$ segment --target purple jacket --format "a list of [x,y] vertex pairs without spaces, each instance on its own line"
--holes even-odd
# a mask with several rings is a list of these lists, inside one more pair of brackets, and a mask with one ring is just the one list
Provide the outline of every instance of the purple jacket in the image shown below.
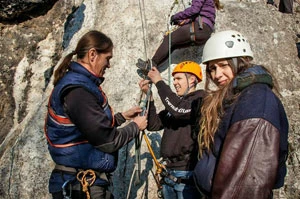
[[[190,22],[195,20],[200,15],[202,18],[202,22],[206,23],[212,30],[214,29],[215,19],[216,14],[215,13],[215,5],[214,0],[192,0],[192,5],[184,10],[184,11],[179,12],[174,15],[174,20],[178,20],[179,22],[179,24],[183,25]],[[182,24],[180,23],[183,22]]]

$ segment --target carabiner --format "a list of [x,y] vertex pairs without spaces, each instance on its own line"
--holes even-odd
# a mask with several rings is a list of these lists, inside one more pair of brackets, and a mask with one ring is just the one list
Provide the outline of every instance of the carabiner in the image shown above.
[[[67,182],[66,180],[62,186],[63,195],[63,199],[72,199],[72,186],[71,181],[73,180],[67,180]],[[67,190],[66,188],[69,184],[69,195],[67,195]]]

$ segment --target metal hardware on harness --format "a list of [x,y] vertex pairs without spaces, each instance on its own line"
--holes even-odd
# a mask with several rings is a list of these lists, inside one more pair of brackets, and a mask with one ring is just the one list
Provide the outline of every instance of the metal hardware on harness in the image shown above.
[[167,165],[169,163],[175,163],[181,161],[187,160],[190,159],[191,155],[190,153],[182,155],[172,158],[163,158],[163,160],[161,162],[165,165]]
[[194,20],[191,24],[190,22],[190,36],[192,43],[193,46],[196,40],[195,31],[195,23]]
[[[56,164],[54,170],[59,171],[65,172],[71,174],[78,175],[76,174],[80,171],[84,171],[81,169],[76,169],[72,167],[68,167],[63,165]],[[108,182],[111,184],[109,176],[107,175],[110,175],[103,172],[94,171],[94,172],[98,178]]]
[[170,174],[169,172],[165,171],[161,173],[161,176],[165,178],[166,177],[173,181],[173,182],[177,183],[178,182],[178,178]]
[[158,198],[163,199],[163,195],[162,188],[160,189],[158,189],[157,194]]
[[203,28],[203,23],[201,15],[199,15],[198,19],[199,29],[202,30]]
[[[71,180],[67,180],[67,182],[66,180],[62,186],[63,198],[64,199],[72,199],[72,187]],[[69,195],[67,195],[67,190],[66,188],[69,184]]]

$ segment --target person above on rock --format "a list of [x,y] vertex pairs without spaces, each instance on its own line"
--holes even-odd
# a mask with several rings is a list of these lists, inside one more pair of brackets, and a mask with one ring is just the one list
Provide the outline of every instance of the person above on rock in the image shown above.
[[289,14],[293,14],[293,0],[280,0],[279,5],[279,11],[283,13]]
[[285,163],[288,153],[288,120],[283,105],[275,93],[279,95],[274,78],[266,68],[260,65],[252,64],[253,54],[247,39],[243,34],[232,30],[214,33],[206,43],[203,50],[203,62],[206,66],[206,80],[205,89],[207,94],[201,107],[200,130],[198,135],[199,153],[199,160],[194,171],[194,175],[198,189],[210,198],[263,199],[272,199],[272,190],[283,186],[286,173],[286,167]]
[[[83,35],[79,41],[74,51],[66,56],[55,72],[54,77],[54,88],[49,99],[47,116],[45,122],[45,133],[48,143],[48,148],[51,156],[56,165],[51,174],[49,182],[49,191],[52,195],[54,199],[63,198],[63,196],[72,196],[72,198],[86,198],[87,194],[93,198],[101,199],[114,198],[109,190],[110,182],[110,173],[116,169],[119,149],[133,139],[140,131],[145,129],[147,125],[147,121],[146,116],[138,116],[142,109],[139,107],[134,107],[124,112],[113,115],[113,111],[104,92],[101,87],[104,80],[105,70],[111,67],[110,60],[112,57],[113,44],[110,38],[98,31],[92,30]],[[127,120],[133,120],[121,128],[116,128]],[[77,61],[70,61],[74,55],[77,55]]]
[[[187,47],[193,44],[196,45],[203,45],[207,40],[210,36],[214,29],[215,19],[215,8],[220,9],[221,7],[219,0],[193,0],[190,7],[187,8],[183,11],[179,12],[172,16],[170,23],[179,27],[171,33],[171,52],[178,48]],[[168,58],[169,52],[169,35],[165,35],[163,40],[151,60],[145,61],[139,58],[136,66],[139,68],[137,73],[146,75],[151,65],[150,61],[152,62],[152,66],[155,66],[161,73],[163,69],[161,67]]]
[[[293,0],[280,0],[279,3],[279,8],[278,10],[283,13],[289,14],[293,14]],[[274,1],[275,0],[267,0],[267,4],[269,4],[275,6],[276,8],[278,7]]]
[[165,109],[157,113],[153,98],[151,95],[148,114],[148,123],[147,130],[152,131],[164,130],[161,142],[161,147],[160,152],[162,160],[162,164],[167,168],[168,175],[160,175],[163,178],[162,191],[164,199],[198,199],[202,197],[196,188],[191,175],[197,161],[197,134],[199,131],[199,120],[200,106],[205,93],[203,90],[196,90],[197,84],[202,81],[202,71],[200,65],[191,61],[185,61],[178,64],[173,70],[172,75],[174,80],[173,84],[176,90],[176,93],[172,92],[171,88],[165,83],[156,67],[153,67],[147,74],[150,80],[141,80],[139,85],[143,92],[147,93],[150,81],[156,86],[157,90]]

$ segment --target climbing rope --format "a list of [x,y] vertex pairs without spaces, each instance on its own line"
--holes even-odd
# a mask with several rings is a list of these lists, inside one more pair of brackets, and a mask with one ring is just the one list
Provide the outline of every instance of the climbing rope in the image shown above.
[[[134,168],[133,173],[130,180],[127,196],[127,199],[129,198],[131,188],[134,174],[136,176],[135,181],[135,185],[136,185],[141,182],[140,181],[140,172],[141,168],[140,151],[141,145],[143,138],[145,139],[148,149],[155,163],[156,167],[156,169],[155,180],[157,184],[159,189],[161,189],[160,180],[159,181],[159,176],[164,169],[165,169],[163,165],[159,163],[156,157],[155,156],[152,148],[148,138],[144,131],[143,130],[141,134],[139,133],[137,137],[136,135],[135,142],[135,164]],[[143,37],[144,49],[144,57],[146,61],[148,60],[147,49],[148,41],[146,37],[147,37],[148,33],[147,32],[147,22],[145,14],[145,7],[144,0],[139,0],[139,5],[140,13],[142,24]],[[149,108],[149,104],[151,95],[151,91],[152,83],[151,85],[150,83],[149,88],[144,100],[143,101],[143,96],[145,94],[141,91],[142,92],[140,96],[140,105],[143,110],[141,114],[142,115],[146,114]],[[178,5],[178,0],[175,0],[172,5],[171,10],[168,16],[168,19],[170,19],[171,13],[174,8],[177,3]],[[169,67],[170,69],[171,61],[171,49],[170,51],[171,46],[171,42],[169,40]],[[171,39],[171,31],[169,31],[169,39]],[[170,70],[169,72],[169,85],[170,83]],[[151,69],[152,67],[152,62],[150,59]],[[183,4],[183,0],[181,0],[182,4]]]
[[168,32],[167,32],[169,40],[168,39],[169,43],[168,50],[169,50],[168,57],[169,55],[168,62],[168,66],[169,64],[168,71],[168,85],[172,84],[171,83],[171,70],[170,68],[172,63],[171,48],[171,35],[172,31],[175,31],[171,29],[173,28],[170,28],[170,24],[169,24],[172,14],[173,10],[176,4],[177,6],[178,4],[178,0],[175,0],[172,5],[170,9],[170,11],[167,18],[168,19],[167,28]]
[[155,155],[152,147],[151,146],[148,136],[145,134],[143,134],[143,137],[146,143],[151,156],[152,156],[153,159],[156,167],[156,174],[162,174],[160,173],[164,170],[162,169],[166,169],[165,166],[160,163],[157,159]]
[[77,179],[81,184],[83,188],[83,192],[87,193],[86,194],[87,199],[90,199],[89,187],[92,186],[96,179],[96,175],[94,171],[90,169],[88,170],[83,170],[78,172],[77,175]]
[[[140,14],[141,18],[143,35],[144,49],[145,60],[148,60],[147,51],[147,37],[148,33],[147,32],[147,22],[145,12],[145,5],[144,0],[139,0],[139,4]],[[141,168],[140,159],[140,150],[142,138],[141,140],[140,135],[139,133],[138,135],[135,139],[135,147],[136,153],[135,151],[136,158],[136,162],[135,167],[136,165],[135,176],[136,174],[135,185],[136,185],[140,183],[140,172]]]
[[158,196],[159,198],[163,198],[161,191],[162,190],[162,186],[160,182],[161,181],[160,179],[160,175],[163,171],[167,171],[166,170],[165,166],[158,161],[154,153],[149,140],[148,136],[144,133],[143,136],[146,143],[151,156],[152,156],[152,158],[154,162],[156,167],[156,171],[154,177],[156,183],[158,188]]
[[[132,176],[131,177],[130,181],[127,195],[127,199],[129,198],[131,188],[132,184],[133,177],[135,174],[135,182],[134,184],[136,185],[140,183],[140,172],[141,168],[140,151],[142,140],[142,135],[139,133],[135,138],[135,164]],[[144,48],[144,57],[146,61],[148,60],[147,49],[147,38],[146,38],[148,34],[147,31],[147,22],[145,12],[145,5],[144,0],[139,0],[139,5],[140,15],[142,23],[143,38]],[[141,91],[140,105],[141,103],[145,103],[144,104],[140,106],[143,108],[143,112],[140,114],[142,115],[146,113],[145,106],[147,104],[147,100],[148,98],[146,96],[146,101],[141,101],[143,94]],[[151,63],[151,69],[152,67],[152,61]]]
[[[142,140],[143,136],[145,136],[145,132],[144,130],[136,136],[135,141],[135,164],[133,172],[133,175],[132,175],[130,180],[129,187],[127,195],[127,199],[129,198],[130,192],[132,185],[133,177],[135,174],[135,180],[134,184],[136,185],[140,183],[140,177],[141,165],[140,152]],[[143,110],[141,114],[142,116],[146,114],[147,113],[149,109],[149,105],[151,94],[151,85],[150,83],[148,91],[144,100],[142,100],[143,98],[144,93],[142,91],[140,98],[140,106],[142,109]],[[151,67],[152,69],[152,65],[151,63]]]
[[[171,47],[172,37],[172,32],[179,28],[179,26],[172,27],[172,24],[170,28],[170,22],[172,14],[173,13],[177,13],[180,6],[179,2],[178,0],[174,0],[170,9],[167,19],[168,19],[167,26],[167,30],[166,35],[168,35],[169,40],[169,46],[168,51],[169,49],[168,60],[168,66],[169,64],[168,71],[168,85],[172,84],[171,83],[171,70],[172,58]],[[181,3],[183,6],[185,10],[185,5],[183,1],[184,0],[181,0]],[[175,7],[176,4],[177,6],[177,8],[175,12],[173,11]]]
[[147,51],[147,41],[146,36],[148,35],[147,28],[147,22],[145,12],[145,7],[144,0],[139,0],[139,5],[140,13],[142,24],[143,37],[144,49],[145,60],[148,60]]

